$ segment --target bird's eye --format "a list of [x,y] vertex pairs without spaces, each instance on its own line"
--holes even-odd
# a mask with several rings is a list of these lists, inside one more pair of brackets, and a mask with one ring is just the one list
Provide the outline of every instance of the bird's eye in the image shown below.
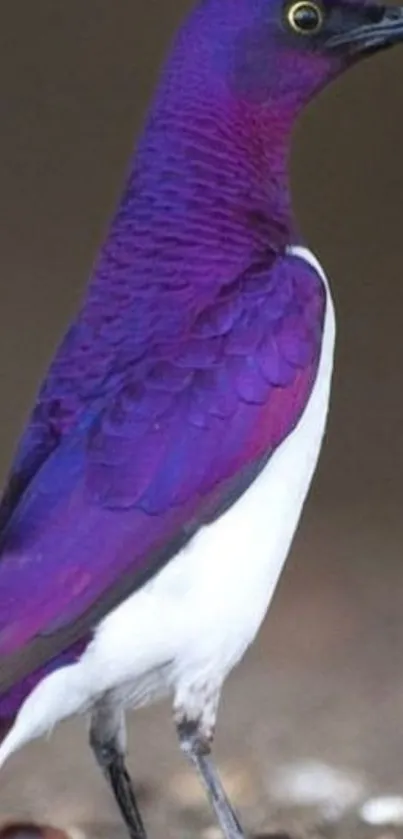
[[322,27],[324,20],[324,16],[322,8],[320,4],[306,0],[299,0],[299,2],[292,3],[288,8],[286,13],[287,21],[290,27],[295,33],[303,35],[314,35],[318,33]]

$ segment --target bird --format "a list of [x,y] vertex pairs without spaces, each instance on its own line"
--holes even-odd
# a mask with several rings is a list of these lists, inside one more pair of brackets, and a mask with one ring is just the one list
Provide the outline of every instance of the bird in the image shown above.
[[303,509],[324,438],[330,397],[335,337],[334,309],[327,276],[301,235],[293,210],[289,173],[289,158],[294,125],[304,107],[321,89],[360,60],[403,40],[403,9],[354,0],[198,0],[178,30],[164,64],[111,224],[94,266],[79,311],[54,355],[15,453],[0,509],[0,765],[24,744],[49,732],[62,719],[83,712],[89,719],[89,743],[113,793],[131,839],[145,839],[146,831],[126,764],[126,710],[169,697],[181,750],[199,775],[225,839],[244,839],[244,831],[213,763],[212,750],[219,701],[224,682],[256,636],[271,601]]

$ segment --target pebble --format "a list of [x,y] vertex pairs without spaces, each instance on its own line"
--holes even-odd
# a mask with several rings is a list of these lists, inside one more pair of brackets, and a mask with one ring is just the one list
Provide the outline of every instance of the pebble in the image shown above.
[[212,825],[202,830],[201,835],[202,839],[223,839],[221,831],[218,827]]
[[40,825],[28,822],[17,822],[13,823],[7,823],[0,828],[0,839],[69,839],[69,836],[74,839],[73,835],[55,827],[47,825]]
[[363,779],[349,772],[318,761],[302,761],[297,763],[286,765],[273,772],[269,780],[269,792],[270,796],[283,804],[288,805],[307,807],[317,807],[325,818],[331,819],[337,818],[344,812],[361,801],[365,791],[365,785]]
[[375,825],[392,824],[399,825],[403,825],[403,797],[396,795],[391,795],[387,796],[380,796],[369,799],[360,807],[360,816],[362,820],[368,824]]

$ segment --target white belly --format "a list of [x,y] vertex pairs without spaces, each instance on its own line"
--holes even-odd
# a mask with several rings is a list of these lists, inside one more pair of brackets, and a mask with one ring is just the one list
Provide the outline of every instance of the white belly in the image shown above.
[[49,675],[27,699],[12,730],[0,749],[0,763],[24,742],[46,731],[62,718],[83,708],[106,692],[112,691],[117,701],[138,703],[166,690],[182,696],[206,684],[219,685],[253,639],[265,615],[294,535],[317,461],[326,422],[332,371],[335,328],[333,305],[325,277],[315,258],[306,249],[295,247],[289,251],[314,265],[328,290],[322,352],[316,381],[307,406],[296,428],[277,450],[259,476],[240,499],[218,520],[202,529],[185,548],[146,585],[131,596],[102,621],[91,644],[79,662]]

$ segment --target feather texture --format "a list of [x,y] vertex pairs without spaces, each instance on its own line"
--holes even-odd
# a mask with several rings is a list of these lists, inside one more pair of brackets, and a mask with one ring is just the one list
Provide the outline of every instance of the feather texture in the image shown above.
[[[156,572],[198,528],[244,490],[260,466],[291,431],[301,415],[314,382],[320,352],[325,300],[322,282],[312,267],[295,257],[286,254],[268,262],[266,272],[261,264],[248,270],[196,315],[187,330],[169,343],[156,341],[146,358],[126,367],[122,376],[112,368],[105,398],[96,392],[36,474],[15,509],[3,533],[0,572],[0,598],[4,608],[0,617],[1,689],[6,690],[87,635],[101,615]],[[74,382],[76,355],[67,341],[43,390],[45,406],[58,379],[55,371],[71,369]]]

